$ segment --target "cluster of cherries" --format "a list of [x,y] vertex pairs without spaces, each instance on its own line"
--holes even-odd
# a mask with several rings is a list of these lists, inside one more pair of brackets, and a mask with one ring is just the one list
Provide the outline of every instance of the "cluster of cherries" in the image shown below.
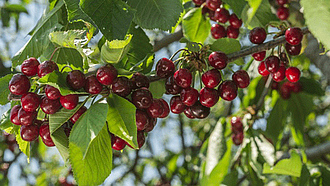
[[281,20],[287,20],[287,19],[289,16],[290,15],[289,10],[287,7],[288,5],[288,0],[276,0],[276,2],[279,6],[276,13],[277,17]]
[[242,144],[244,138],[243,125],[240,117],[237,117],[235,116],[231,118],[232,137],[232,140],[235,145],[238,145]]

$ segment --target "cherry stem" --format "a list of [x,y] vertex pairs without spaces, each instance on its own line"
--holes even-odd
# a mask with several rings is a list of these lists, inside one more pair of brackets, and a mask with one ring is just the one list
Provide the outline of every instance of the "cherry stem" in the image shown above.
[[60,72],[62,73],[65,68],[70,68],[71,70],[72,71],[73,71],[72,67],[68,65],[67,65],[63,67]]
[[171,61],[175,56],[177,54],[182,51],[189,52],[187,49],[180,49],[174,53],[170,58]]
[[55,49],[51,55],[49,61],[51,61],[56,51],[57,51],[61,48],[58,47],[56,48]]

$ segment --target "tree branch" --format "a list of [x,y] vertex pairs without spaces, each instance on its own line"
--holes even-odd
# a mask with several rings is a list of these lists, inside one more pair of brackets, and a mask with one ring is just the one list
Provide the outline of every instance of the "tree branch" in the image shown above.
[[154,52],[156,52],[172,43],[176,41],[178,41],[183,37],[183,33],[181,28],[180,30],[172,34],[166,36],[160,40],[159,41],[155,41],[153,49]]

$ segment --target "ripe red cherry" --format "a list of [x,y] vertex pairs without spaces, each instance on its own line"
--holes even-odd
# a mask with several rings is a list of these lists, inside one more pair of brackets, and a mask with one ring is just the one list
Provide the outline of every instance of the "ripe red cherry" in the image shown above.
[[39,135],[39,127],[36,125],[32,125],[34,124],[27,126],[22,126],[20,130],[20,134],[22,139],[26,141],[33,141],[37,139]]
[[289,43],[291,45],[296,45],[300,44],[303,38],[303,34],[301,29],[297,27],[290,27],[292,28],[288,28],[285,33],[285,38],[288,44]]
[[174,77],[172,76],[171,76],[166,80],[165,84],[166,94],[170,94],[175,95],[180,93],[182,89],[182,87],[181,87],[174,81]]
[[218,101],[219,99],[219,95],[217,91],[217,90],[210,88],[203,87],[200,92],[200,102],[203,106],[210,107],[214,106]]
[[211,70],[210,70],[206,72],[202,75],[202,81],[205,86],[205,87],[210,88],[214,88],[220,83],[221,79],[221,74],[218,69],[213,69]]
[[163,113],[158,117],[160,118],[164,118],[168,116],[170,111],[169,105],[168,104],[165,100],[161,98],[162,99],[158,99],[162,102],[163,106]]
[[218,39],[222,38],[226,36],[226,31],[225,27],[224,27],[221,25],[217,24],[213,24],[211,28],[211,34],[214,39]]
[[193,0],[194,4],[198,5],[202,5],[206,0]]
[[120,96],[125,97],[129,95],[131,93],[132,89],[131,81],[126,77],[122,76],[123,77],[118,77],[117,80],[116,78],[112,84],[112,92]]
[[224,8],[220,8],[216,9],[214,17],[215,17],[216,21],[220,22],[221,23],[225,23],[229,20],[230,14],[228,10]]
[[20,108],[18,114],[18,118],[20,121],[21,125],[31,125],[33,123],[37,116],[37,112],[35,111],[31,112],[27,112],[22,108]]
[[145,130],[143,131],[148,132],[149,132],[153,130],[157,122],[157,118],[154,118],[150,117],[149,120],[149,122],[146,126]]
[[195,119],[195,116],[193,115],[190,107],[186,107],[186,110],[185,108],[184,113],[186,116],[187,117],[190,119]]
[[36,110],[39,106],[41,102],[41,100],[38,94],[31,92],[30,92],[26,94],[21,97],[21,104],[23,109],[28,112],[32,112]]
[[30,82],[26,75],[19,74],[15,74],[11,79],[9,82],[9,86],[8,87],[11,93],[17,95],[21,95],[25,94],[29,91],[30,87]]
[[10,114],[10,120],[13,124],[17,125],[21,125],[20,121],[18,117],[18,113],[21,107],[20,105],[16,105],[12,107]]
[[248,74],[245,70],[239,70],[235,72],[232,76],[233,81],[234,81],[239,88],[246,88],[250,83],[250,78]]
[[191,72],[187,69],[181,69],[177,70],[174,74],[174,80],[176,83],[178,85],[183,88],[187,88],[190,87],[190,86],[192,82],[192,76]]
[[291,89],[290,82],[285,82],[285,84],[284,82],[280,88],[279,92],[281,97],[284,99],[289,99],[291,96]]
[[218,8],[219,8],[222,3],[222,1],[220,0],[206,0],[206,5],[210,10],[214,11]]
[[55,145],[50,135],[49,124],[48,122],[44,122],[42,126],[41,124],[39,131],[39,134],[44,144],[49,147],[55,146]]
[[277,14],[276,14],[279,19],[282,20],[287,20],[287,19],[289,16],[290,15],[289,10],[288,8],[282,6],[277,9]]
[[191,87],[189,87],[187,88],[182,90],[180,96],[181,100],[185,105],[190,106],[194,105],[196,101],[198,101],[199,96],[199,92],[195,89]]
[[272,77],[274,81],[279,82],[284,80],[285,78],[286,69],[285,66],[280,66],[278,71],[272,74]]
[[266,54],[266,51],[261,51],[263,52],[260,52],[252,54],[252,57],[257,61],[261,61],[265,58]]
[[59,99],[61,95],[59,90],[56,88],[52,86],[48,85],[46,85],[45,90],[45,94],[47,97],[48,98],[54,100]]
[[265,61],[266,68],[270,73],[274,73],[278,71],[280,66],[280,59],[276,56],[270,56],[266,58]]
[[139,109],[145,109],[149,107],[150,107],[153,102],[153,98],[151,93],[148,89],[142,88],[141,89],[135,90],[132,94],[132,101],[135,106]]
[[126,144],[126,142],[122,139],[112,134],[111,135],[111,141],[112,149],[120,151],[121,150],[125,148]]
[[136,122],[137,130],[140,131],[144,130],[145,129],[148,124],[149,126],[150,119],[148,115],[145,111],[137,109],[136,112]]
[[220,97],[225,100],[230,101],[231,101],[237,97],[237,92],[238,88],[234,81],[228,80],[224,81],[223,81],[218,88],[218,92]]
[[238,29],[240,28],[242,24],[242,20],[238,18],[236,14],[231,14],[229,20],[230,25],[234,28]]
[[302,46],[300,42],[298,45],[291,45],[288,43],[286,43],[285,46],[285,48],[289,55],[296,56],[294,55],[299,55],[301,51],[301,48]]
[[32,76],[36,75],[38,71],[38,67],[40,63],[39,62],[36,58],[32,57],[28,59],[23,62],[21,66],[21,71],[24,75],[28,76]]
[[156,99],[153,99],[153,101],[150,107],[147,108],[147,112],[149,115],[150,116],[154,118],[156,118],[160,116],[163,112],[164,111],[163,104],[160,100]]
[[75,94],[68,94],[70,95],[62,96],[60,98],[60,102],[63,107],[69,110],[71,110],[75,108],[78,104],[79,100],[79,96]]
[[114,66],[110,64],[108,64],[104,66],[99,68],[97,71],[96,76],[99,82],[104,85],[111,85],[117,77],[118,73]]
[[172,113],[179,114],[183,112],[186,107],[186,106],[181,100],[180,96],[173,96],[170,101],[170,105],[171,111]]
[[237,146],[242,144],[244,137],[244,135],[242,131],[241,133],[235,134],[232,135],[232,139],[234,144],[237,145]]
[[136,74],[135,72],[131,78],[132,86],[133,89],[143,88],[141,87],[149,88],[149,81],[148,77],[142,74],[137,72]]
[[44,113],[49,114],[53,114],[57,112],[61,107],[61,104],[59,100],[60,99],[52,100],[46,97],[42,97],[40,107]]
[[231,120],[232,132],[235,134],[242,133],[243,131],[243,125],[240,117],[239,117],[234,116],[234,118],[233,116]]
[[252,43],[256,44],[260,44],[264,42],[267,36],[267,34],[264,28],[260,27],[256,27],[252,29],[249,34],[249,39]]
[[86,92],[90,93],[91,94],[98,94],[102,91],[103,87],[103,86],[97,79],[95,75],[91,75],[86,78],[86,83],[84,88]]
[[38,75],[40,78],[54,71],[55,70],[59,70],[57,64],[55,62],[51,61],[45,61],[41,63],[38,67]]
[[214,18],[215,12],[216,11],[210,10],[209,9],[208,14],[209,17],[212,21],[216,21],[215,16]]
[[66,78],[67,83],[69,86],[70,87],[74,90],[78,90],[84,87],[86,82],[85,77],[85,76],[81,71],[77,70],[73,70],[69,72]]
[[295,93],[300,93],[298,92],[302,91],[302,87],[301,83],[297,82],[296,83],[288,82],[290,83],[290,87],[291,91]]
[[190,107],[192,115],[197,118],[199,119],[203,119],[207,117],[210,113],[210,108],[208,107],[206,107],[202,105],[201,104],[200,102],[196,102],[193,106]]
[[230,26],[227,27],[227,37],[230,38],[237,39],[239,35],[239,29],[235,28],[230,25]]
[[286,74],[287,79],[291,82],[295,83],[296,82],[300,79],[300,74],[301,74],[299,69],[295,67],[288,67],[290,68],[286,69],[285,76]]
[[259,64],[258,69],[258,71],[260,75],[264,76],[268,76],[269,74],[269,72],[266,68],[265,62],[263,61]]
[[76,110],[76,112],[70,119],[70,120],[74,125],[77,121],[81,116],[81,115],[87,111],[87,108],[84,106],[83,106],[79,108],[77,112]]
[[279,5],[283,5],[288,3],[288,0],[276,0],[277,4]]
[[173,75],[174,71],[175,71],[175,67],[173,61],[170,60],[166,58],[164,58],[160,59],[157,63],[156,68],[156,74],[158,77],[165,78],[170,76]]
[[214,52],[212,52],[209,56],[209,64],[213,67],[217,69],[224,69],[227,65],[228,58],[226,54],[222,52],[218,51]]

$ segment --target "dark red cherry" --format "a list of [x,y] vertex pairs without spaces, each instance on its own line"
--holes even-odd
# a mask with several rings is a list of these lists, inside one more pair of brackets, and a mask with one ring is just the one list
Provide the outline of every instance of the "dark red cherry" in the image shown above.
[[40,78],[54,71],[55,70],[59,70],[57,64],[55,62],[51,61],[45,61],[41,63],[38,67],[38,75]]
[[239,29],[235,28],[231,26],[228,26],[227,29],[227,33],[226,33],[228,38],[230,38],[237,39],[239,35]]
[[287,78],[289,81],[294,83],[298,81],[300,78],[300,74],[301,74],[299,69],[295,67],[289,67],[288,69],[287,67],[285,74]]
[[266,68],[270,73],[274,73],[278,71],[280,66],[280,59],[276,56],[270,56],[266,58],[265,61]]
[[117,77],[118,73],[114,66],[110,64],[108,64],[104,66],[99,68],[97,71],[96,76],[99,82],[104,85],[111,85]]
[[77,112],[76,110],[76,112],[70,119],[70,120],[74,125],[77,121],[81,116],[81,115],[87,111],[87,108],[84,106],[83,106],[79,108]]
[[199,96],[199,92],[195,89],[191,87],[185,89],[184,88],[181,92],[180,96],[181,100],[185,105],[190,106],[194,105],[196,101],[198,101]]
[[157,122],[157,118],[154,118],[150,117],[149,120],[149,122],[146,126],[146,127],[144,131],[147,132],[151,132],[154,128]]
[[260,27],[256,27],[252,29],[249,34],[249,39],[252,43],[256,44],[260,44],[264,42],[267,36],[267,34],[264,28]]
[[170,60],[166,58],[164,58],[160,59],[157,63],[156,68],[156,74],[158,77],[165,78],[170,76],[174,74],[175,68],[173,61]]
[[290,83],[290,87],[291,91],[295,93],[300,93],[298,92],[302,91],[302,87],[301,83],[297,82],[296,83],[288,82]]
[[154,118],[156,118],[160,116],[163,112],[164,111],[163,104],[160,100],[156,99],[153,99],[153,101],[150,107],[147,108],[147,112],[149,115],[150,116]]
[[231,14],[229,18],[229,22],[232,27],[238,29],[242,26],[242,20],[238,18],[236,14]]
[[136,122],[137,130],[140,131],[144,130],[145,129],[148,124],[149,126],[150,119],[148,115],[145,111],[137,109],[136,112]]
[[32,112],[36,110],[39,106],[41,102],[41,100],[38,94],[32,92],[28,92],[30,93],[24,94],[21,98],[21,104],[23,109],[28,112]]
[[243,125],[240,117],[237,117],[235,116],[231,118],[231,122],[232,132],[235,134],[242,133],[243,131]]
[[153,97],[151,93],[148,89],[144,88],[140,88],[142,89],[135,90],[132,94],[132,101],[135,106],[139,109],[145,109],[149,107],[150,107],[153,102]]
[[29,80],[26,75],[20,74],[15,74],[11,79],[9,82],[9,86],[8,87],[11,93],[17,95],[21,95],[26,94],[29,90],[31,85]]
[[291,45],[288,43],[285,44],[286,51],[287,51],[289,55],[295,56],[300,54],[302,45],[301,44],[300,42],[298,45]]
[[116,78],[112,84],[112,92],[120,96],[125,97],[129,95],[131,93],[132,89],[131,81],[126,77],[122,76],[123,77],[118,77],[117,80]]
[[233,134],[232,137],[233,143],[238,146],[239,145],[241,145],[243,141],[244,137],[244,133],[242,131],[241,133]]
[[31,125],[33,123],[37,116],[37,112],[35,111],[31,112],[27,112],[22,108],[20,108],[18,113],[18,117],[20,121],[21,125]]
[[269,74],[269,72],[266,68],[265,62],[263,61],[261,62],[260,63],[258,67],[258,71],[260,75],[264,76],[268,76]]
[[216,21],[220,22],[221,23],[225,23],[229,20],[230,14],[228,10],[224,8],[220,8],[216,9],[214,17],[215,17]]
[[285,74],[286,70],[285,66],[280,66],[278,71],[272,74],[272,77],[274,81],[279,82],[284,80],[285,78]]
[[183,112],[186,107],[186,106],[181,100],[180,96],[173,96],[170,101],[170,105],[171,111],[172,113],[179,114]]
[[209,17],[212,21],[216,21],[215,16],[214,18],[215,12],[216,11],[210,10],[209,9],[208,14]]
[[29,142],[36,140],[38,138],[39,134],[39,127],[37,125],[31,124],[33,125],[25,126],[23,125],[20,130],[20,134],[22,139],[25,141],[31,141]]
[[144,145],[145,141],[145,139],[144,132],[142,131],[138,131],[137,133],[137,137],[138,147],[140,148]]
[[46,97],[42,97],[40,107],[44,113],[49,114],[53,114],[57,112],[61,107],[61,104],[59,99],[53,100],[50,99]]
[[52,86],[48,85],[46,85],[45,90],[45,94],[47,97],[48,98],[54,100],[59,99],[61,95],[59,90],[56,88]]
[[222,52],[218,51],[214,52],[212,52],[209,56],[209,64],[213,67],[217,69],[224,69],[227,65],[228,58],[226,54]]
[[126,142],[122,139],[112,134],[111,135],[111,141],[112,149],[120,151],[121,150],[125,148],[126,144]]
[[292,92],[290,82],[286,82],[284,83],[283,83],[279,90],[280,96],[284,99],[289,99],[291,96],[291,90]]
[[283,5],[288,3],[288,0],[276,0],[277,4],[279,5]]
[[219,95],[217,91],[217,90],[209,88],[204,87],[204,88],[201,89],[200,94],[200,102],[203,106],[210,107],[214,106],[218,101],[219,99]]
[[63,107],[69,110],[71,110],[75,108],[78,104],[79,100],[79,96],[76,94],[68,94],[70,95],[62,96],[60,98],[60,102]]
[[221,73],[216,69],[211,69],[213,70],[209,70],[202,75],[202,81],[205,86],[205,87],[210,88],[215,88],[220,83],[221,79]]
[[193,1],[195,5],[201,5],[207,0],[191,0]]
[[90,93],[91,94],[98,94],[102,91],[103,87],[103,86],[97,79],[95,75],[91,75],[86,78],[86,83],[84,88],[86,92]]
[[28,59],[23,62],[21,66],[21,71],[24,75],[28,76],[32,76],[36,75],[38,71],[38,67],[40,63],[39,62],[36,58],[32,57]]
[[190,107],[186,107],[186,110],[185,108],[184,113],[186,116],[187,117],[190,119],[195,119],[195,116],[193,115]]
[[227,81],[223,81],[218,88],[218,92],[220,97],[225,100],[230,101],[231,101],[237,97],[237,92],[238,88],[234,81],[230,80],[225,80]]
[[210,108],[208,107],[203,106],[200,102],[196,102],[193,106],[190,107],[192,115],[197,118],[199,119],[203,119],[207,117],[210,113]]
[[303,34],[301,29],[297,27],[290,27],[292,28],[288,28],[285,33],[285,38],[288,44],[289,43],[291,45],[296,45],[300,44],[303,38]]
[[236,84],[239,88],[244,88],[248,87],[248,86],[250,83],[250,78],[248,74],[245,70],[239,70],[237,71],[232,75],[232,79]]
[[55,145],[50,135],[49,124],[48,122],[44,122],[42,126],[41,124],[39,131],[39,134],[44,144],[49,147],[55,146]]
[[174,74],[174,80],[176,83],[178,85],[183,88],[187,88],[190,87],[190,86],[192,82],[192,76],[191,72],[187,69],[181,69],[177,70]]
[[211,34],[214,39],[219,39],[225,37],[226,37],[226,31],[225,27],[224,27],[221,25],[217,24],[213,24],[211,28]]
[[260,61],[264,60],[264,59],[266,55],[266,51],[261,51],[263,52],[260,52],[252,54],[252,56],[256,61]]
[[10,120],[13,124],[17,125],[21,125],[20,121],[18,117],[18,113],[21,108],[21,107],[20,105],[16,105],[12,107],[10,114]]
[[82,71],[77,70],[73,70],[69,72],[66,78],[67,83],[69,86],[70,87],[74,90],[78,90],[84,87],[86,82],[86,79],[84,73],[80,72]]
[[181,87],[178,85],[177,84],[174,80],[174,78],[175,77],[171,76],[166,80],[165,84],[166,94],[170,94],[174,95],[178,94],[182,91],[182,87]]
[[218,8],[219,8],[222,3],[222,1],[220,0],[206,0],[206,5],[210,10],[214,11]]
[[136,72],[136,74],[135,72],[131,78],[132,86],[133,89],[143,88],[141,87],[149,88],[149,81],[148,77],[138,72]]
[[170,109],[168,104],[165,100],[161,98],[162,99],[158,99],[162,102],[163,106],[163,113],[158,117],[160,118],[164,118],[168,116],[170,112]]
[[277,17],[281,20],[287,20],[288,16],[289,18],[290,12],[289,14],[289,9],[283,6],[279,7],[277,10],[277,14],[276,12]]

